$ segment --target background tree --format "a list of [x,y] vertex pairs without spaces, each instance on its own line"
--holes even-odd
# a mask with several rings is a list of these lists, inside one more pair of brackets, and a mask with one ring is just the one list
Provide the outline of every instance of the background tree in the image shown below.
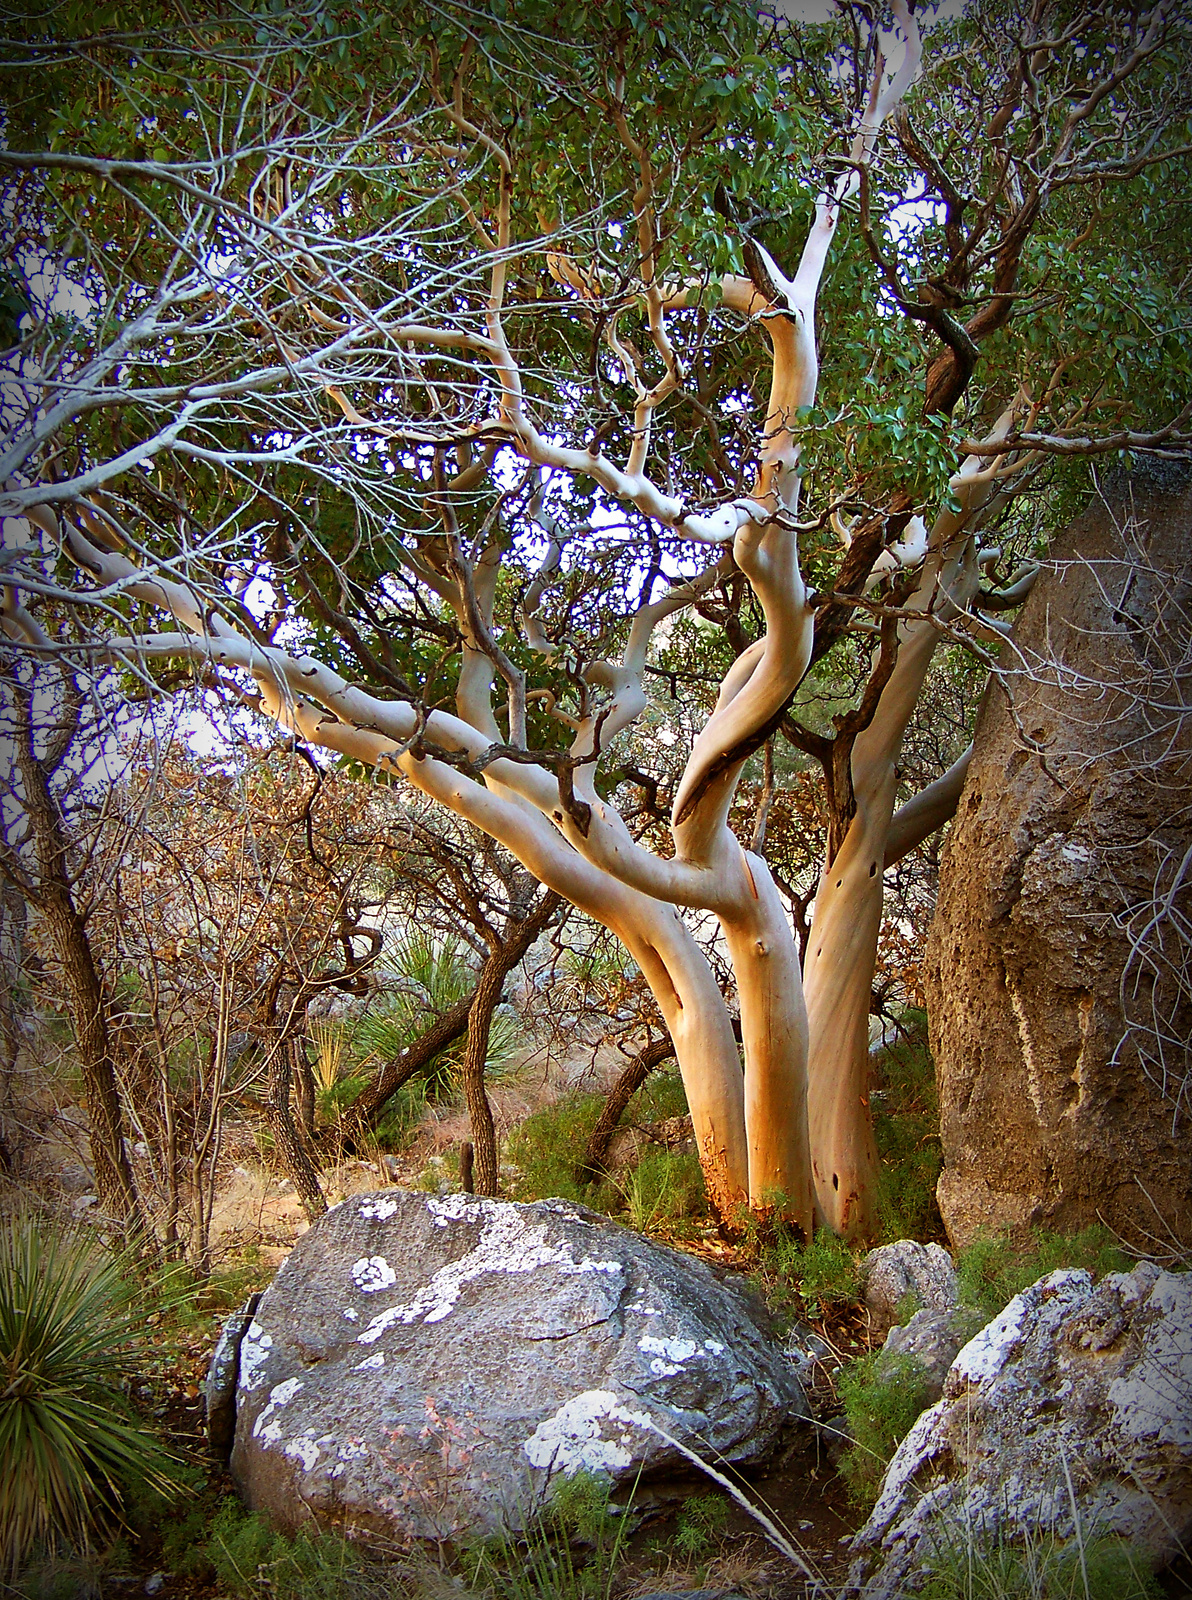
[[[761,23],[749,8],[684,1],[636,11],[538,3],[483,25],[466,8],[308,9],[224,19],[148,15],[135,40],[70,6],[5,51],[22,73],[0,168],[44,243],[15,239],[29,295],[0,455],[15,594],[81,601],[101,638],[144,676],[181,657],[254,680],[267,710],[302,739],[402,776],[508,848],[541,883],[615,932],[641,968],[676,1045],[712,1204],[726,1217],[741,1203],[860,1236],[873,1229],[875,1158],[866,1098],[868,1023],[885,872],[950,816],[966,769],[963,756],[914,795],[899,791],[901,746],[942,640],[981,649],[1030,586],[1015,557],[1044,536],[1089,453],[1188,448],[1188,342],[1178,204],[1187,191],[1187,29],[1175,7],[1004,1],[927,38],[900,0],[886,33],[857,5],[828,28]],[[695,737],[671,810],[672,855],[639,844],[620,810],[631,789],[618,741],[646,711],[645,674],[676,614],[704,605],[723,632],[716,706]],[[773,874],[728,824],[744,765],[780,732],[821,768],[828,837],[803,970]],[[727,1006],[692,926],[714,917],[735,971],[745,1077]],[[803,708],[803,685],[821,705],[826,674],[840,692],[827,729]],[[831,356],[820,383],[819,327]]]

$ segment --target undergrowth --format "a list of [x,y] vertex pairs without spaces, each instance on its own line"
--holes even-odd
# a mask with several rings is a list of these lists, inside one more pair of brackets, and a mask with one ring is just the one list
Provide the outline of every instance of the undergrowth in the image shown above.
[[878,1496],[889,1461],[927,1403],[929,1393],[926,1373],[917,1358],[912,1354],[874,1351],[841,1370],[837,1383],[848,1421],[852,1442],[841,1462],[840,1470],[848,1486],[851,1498],[859,1505],[871,1506]]
[[246,1512],[237,1500],[225,1499],[211,1524],[207,1538],[187,1552],[179,1551],[177,1569],[183,1576],[208,1577],[212,1572],[222,1590],[242,1600],[388,1600],[393,1593],[392,1573],[387,1566],[334,1532],[310,1533],[301,1530],[292,1540],[275,1531],[263,1517]]
[[1097,1224],[1070,1235],[1036,1229],[1031,1245],[1016,1244],[1009,1236],[978,1239],[960,1252],[957,1268],[960,1303],[981,1311],[989,1318],[996,1316],[1013,1297],[1050,1272],[1059,1268],[1086,1268],[1095,1279],[1114,1271],[1128,1271],[1133,1264],[1107,1229]]
[[631,1524],[631,1514],[611,1502],[609,1480],[581,1471],[555,1483],[551,1500],[521,1535],[499,1534],[466,1550],[462,1563],[464,1582],[473,1593],[504,1600],[610,1600],[616,1568]]
[[968,1528],[959,1528],[951,1539],[932,1548],[932,1572],[918,1592],[919,1600],[1158,1600],[1163,1588],[1143,1565],[1126,1541],[1118,1537],[1076,1538],[1062,1542],[1047,1532],[1012,1542],[1003,1537],[987,1542],[976,1541]]
[[620,1206],[620,1196],[610,1181],[584,1182],[577,1177],[576,1164],[591,1134],[604,1102],[600,1095],[574,1091],[534,1113],[511,1131],[507,1144],[507,1155],[520,1174],[512,1188],[512,1197],[519,1200],[559,1197],[579,1202],[609,1214]]
[[942,1163],[935,1067],[927,1045],[926,1015],[909,1009],[899,1020],[903,1035],[883,1050],[875,1062],[881,1086],[874,1096],[874,1134],[880,1160],[878,1183],[878,1213],[882,1243],[908,1238],[923,1240],[944,1236],[935,1196]]

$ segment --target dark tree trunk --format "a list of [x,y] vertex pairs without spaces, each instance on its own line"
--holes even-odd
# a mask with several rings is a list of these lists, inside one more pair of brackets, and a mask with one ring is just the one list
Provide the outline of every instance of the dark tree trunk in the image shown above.
[[502,950],[491,956],[484,966],[476,990],[469,1019],[467,1040],[462,1067],[462,1082],[470,1120],[474,1153],[475,1193],[495,1197],[498,1192],[498,1156],[495,1129],[484,1082],[492,1018],[511,964],[505,962],[506,951]]
[[294,1186],[308,1219],[314,1221],[328,1210],[307,1144],[294,1120],[291,1098],[293,1073],[292,1062],[292,1039],[275,1039],[270,1047],[265,1113],[280,1164]]
[[674,1045],[668,1035],[647,1044],[629,1063],[617,1079],[607,1097],[576,1170],[580,1181],[587,1181],[604,1174],[608,1148],[612,1137],[630,1101],[651,1071],[663,1061],[674,1055]]

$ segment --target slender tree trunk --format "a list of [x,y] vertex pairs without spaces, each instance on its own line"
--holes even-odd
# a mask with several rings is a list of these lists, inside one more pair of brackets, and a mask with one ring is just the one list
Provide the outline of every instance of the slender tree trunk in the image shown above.
[[267,1081],[266,1118],[280,1163],[295,1188],[308,1219],[314,1221],[328,1209],[309,1150],[294,1119],[291,1098],[293,1070],[290,1039],[275,1039],[271,1045]]
[[651,1041],[637,1053],[619,1075],[607,1097],[576,1169],[577,1178],[582,1182],[605,1174],[608,1147],[624,1113],[633,1097],[649,1075],[662,1061],[674,1056],[674,1043],[668,1036]]
[[83,919],[73,905],[66,884],[52,882],[44,886],[41,907],[60,962],[90,1125],[90,1143],[98,1199],[105,1213],[123,1233],[141,1230],[143,1217],[124,1138],[123,1114],[112,1056],[107,1001],[95,965]]
[[290,1042],[294,1087],[301,1128],[309,1147],[314,1150],[315,1129],[316,1095],[314,1078],[302,1036],[293,1036]]
[[486,1196],[497,1196],[499,1183],[499,1163],[495,1128],[484,1082],[492,1019],[508,971],[503,950],[491,956],[482,969],[469,1018],[467,1041],[462,1066],[462,1080],[471,1126],[474,1155],[474,1192]]

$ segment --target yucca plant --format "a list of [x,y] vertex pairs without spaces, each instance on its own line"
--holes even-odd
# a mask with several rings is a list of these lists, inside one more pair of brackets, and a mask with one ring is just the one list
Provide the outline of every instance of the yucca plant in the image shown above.
[[[359,1063],[394,1060],[424,1031],[431,1017],[444,1013],[473,990],[477,976],[460,942],[452,936],[440,939],[414,929],[396,947],[391,974],[394,990],[358,1020],[352,1034],[352,1049]],[[486,1068],[495,1077],[514,1055],[522,1033],[515,1018],[499,1008],[492,1018]],[[424,1076],[427,1099],[445,1099],[455,1092],[464,1045],[461,1040],[440,1053],[428,1066]]]
[[133,1300],[133,1259],[105,1254],[86,1236],[23,1212],[0,1221],[0,1513],[0,1572],[13,1577],[36,1544],[86,1549],[98,1527],[119,1517],[127,1492],[139,1488],[168,1494],[176,1487],[178,1464],[161,1443],[137,1422],[124,1390],[136,1366],[138,1316]]

